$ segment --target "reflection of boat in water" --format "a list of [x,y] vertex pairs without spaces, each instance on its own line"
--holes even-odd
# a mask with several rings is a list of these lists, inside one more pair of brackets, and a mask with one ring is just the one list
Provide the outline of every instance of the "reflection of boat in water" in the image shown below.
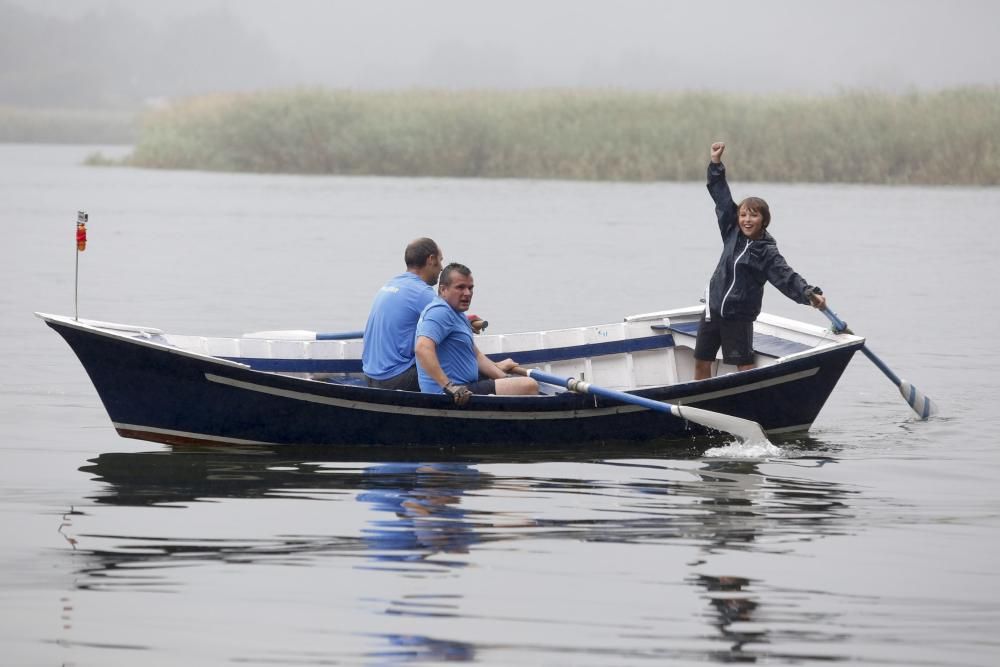
[[[296,451],[298,457],[288,457],[288,448],[182,448],[152,452],[103,454],[79,469],[106,485],[90,497],[97,504],[134,505],[171,505],[230,498],[280,500],[306,497],[339,500],[351,497],[380,513],[376,521],[389,526],[394,518],[415,524],[421,521],[466,528],[479,534],[469,539],[479,541],[521,537],[517,529],[530,520],[533,535],[630,541],[677,538],[695,539],[707,550],[740,547],[767,533],[775,544],[783,534],[792,539],[825,532],[841,513],[851,492],[833,483],[761,474],[755,461],[714,459],[685,461],[639,458],[646,446],[619,449],[602,448],[528,451],[501,458],[462,458],[439,451],[439,461],[428,458],[379,463],[322,460],[323,448]],[[461,503],[470,492],[479,492],[501,484],[506,493],[594,495],[595,500],[609,493],[628,497],[633,506],[649,505],[649,512],[604,519],[549,519],[544,501],[532,517],[503,515],[503,510],[469,512]],[[570,462],[577,466],[581,460],[591,462],[597,471],[603,466],[635,468],[636,477],[579,480],[531,476],[532,466],[524,465],[524,476],[499,478],[489,472],[491,463]],[[801,459],[801,466],[821,465],[825,459]],[[688,513],[693,502],[701,511],[693,516]]]
[[[709,431],[701,424],[610,398],[551,389],[537,396],[476,396],[460,409],[446,395],[368,388],[361,374],[362,339],[339,339],[313,333],[311,340],[297,332],[270,332],[227,338],[169,334],[157,329],[39,314],[73,349],[89,375],[117,431],[123,436],[173,444],[329,445],[341,450],[358,446],[443,445],[481,450],[502,446],[686,440]],[[754,323],[755,369],[741,372],[720,362],[716,378],[694,381],[693,343],[702,307],[628,316],[622,323],[554,330],[478,336],[477,347],[496,360],[511,356],[520,364],[564,378],[579,378],[622,393],[758,422],[769,434],[809,430],[863,338],[765,314]]]
[[[95,504],[72,516],[70,535],[76,537],[77,587],[107,590],[170,590],[177,585],[178,566],[220,562],[251,569],[254,565],[354,569],[361,578],[387,571],[426,582],[418,595],[397,594],[391,580],[382,594],[364,590],[365,604],[402,621],[388,633],[379,634],[387,659],[400,655],[429,660],[475,655],[478,644],[448,642],[416,623],[409,635],[405,619],[463,618],[470,608],[462,601],[476,593],[435,587],[435,575],[482,576],[480,550],[508,553],[513,560],[541,549],[567,555],[594,553],[577,545],[607,543],[659,549],[672,542],[679,550],[698,552],[688,571],[662,571],[705,600],[703,622],[718,631],[713,640],[682,655],[694,659],[745,661],[768,656],[764,646],[773,632],[768,624],[788,613],[791,595],[775,591],[755,573],[712,570],[743,561],[715,556],[726,551],[780,552],[804,541],[842,533],[852,491],[808,472],[827,459],[800,459],[775,466],[762,462],[640,457],[648,447],[637,445],[632,451],[597,448],[481,460],[425,460],[380,462],[330,460],[322,448],[287,456],[289,450],[180,448],[156,452],[103,454],[81,469],[101,485],[90,497]],[[119,513],[118,505],[147,507]],[[228,522],[254,516],[253,523]],[[121,516],[134,523],[122,530]],[[786,638],[795,628],[780,631]]]
[[[492,533],[492,517],[470,513],[461,505],[465,493],[490,486],[493,476],[464,463],[403,462],[379,464],[288,458],[284,447],[280,454],[261,448],[230,449],[180,448],[174,451],[103,454],[79,469],[106,485],[89,498],[96,504],[172,508],[189,506],[194,503],[234,499],[251,499],[269,503],[269,508],[284,500],[355,501],[370,510],[361,530],[331,533],[326,523],[327,511],[311,512],[321,523],[320,532],[268,535],[268,528],[262,524],[250,539],[191,538],[176,539],[144,538],[129,540],[130,546],[88,551],[100,561],[99,570],[137,561],[222,560],[237,558],[245,562],[289,558],[297,562],[302,556],[332,553],[382,562],[421,561],[436,553],[465,553],[471,544],[503,537]],[[436,561],[440,567],[455,563]],[[93,535],[86,546],[93,547]]]
[[354,489],[360,486],[361,478],[352,467],[343,472],[306,459],[289,459],[277,456],[269,449],[246,448],[227,448],[224,453],[207,448],[196,448],[134,453],[104,453],[79,470],[95,475],[95,480],[108,484],[107,490],[92,497],[95,502],[124,505],[156,505],[195,501],[200,499],[281,497],[282,491],[307,487],[319,489]]
[[[109,486],[92,498],[95,502],[126,505],[151,505],[193,501],[208,498],[277,498],[283,493],[306,488],[319,490],[378,491],[388,489],[412,489],[442,481],[464,491],[487,485],[491,476],[478,473],[451,477],[420,472],[422,465],[433,466],[450,465],[469,467],[497,462],[520,463],[599,460],[648,456],[652,453],[647,445],[548,448],[507,448],[494,455],[467,455],[440,448],[389,448],[371,449],[345,453],[338,452],[335,460],[330,460],[331,450],[325,447],[195,446],[177,446],[167,450],[134,453],[120,452],[103,453],[79,469]],[[700,447],[695,442],[690,453],[696,455]],[[671,448],[671,454],[676,457],[678,450]]]

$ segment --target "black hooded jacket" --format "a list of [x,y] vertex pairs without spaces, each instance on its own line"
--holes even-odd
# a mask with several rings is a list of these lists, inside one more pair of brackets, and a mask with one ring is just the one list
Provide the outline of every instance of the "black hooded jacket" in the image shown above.
[[769,282],[793,301],[804,304],[810,304],[809,294],[813,288],[789,266],[778,250],[775,239],[765,230],[760,239],[752,240],[743,235],[738,225],[738,207],[732,198],[722,163],[709,163],[707,175],[707,187],[715,203],[718,222],[724,245],[723,252],[709,284],[707,307],[711,316],[731,320],[754,321],[761,311],[764,283]]

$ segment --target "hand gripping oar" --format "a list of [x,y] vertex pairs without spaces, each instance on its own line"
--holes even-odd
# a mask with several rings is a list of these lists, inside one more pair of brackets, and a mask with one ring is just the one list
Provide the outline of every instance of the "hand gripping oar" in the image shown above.
[[769,443],[761,425],[753,421],[689,406],[680,406],[598,386],[575,378],[564,378],[548,374],[536,369],[527,369],[520,367],[513,367],[510,372],[528,376],[545,383],[563,387],[578,393],[585,393],[666,413],[715,430],[730,433],[747,442]]
[[[928,397],[907,381],[899,377],[877,356],[866,345],[861,346],[861,351],[896,385],[904,399],[921,419],[925,420],[938,412],[937,407]],[[828,307],[822,311],[832,323],[834,332],[853,334],[845,322],[840,319],[837,314]]]

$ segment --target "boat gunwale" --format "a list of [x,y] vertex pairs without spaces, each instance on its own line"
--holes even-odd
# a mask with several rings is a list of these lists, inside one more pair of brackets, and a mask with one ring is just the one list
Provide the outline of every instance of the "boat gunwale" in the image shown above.
[[[392,398],[391,404],[398,404],[399,399],[408,395],[421,396],[421,392],[401,392],[307,377],[300,374],[258,369],[230,358],[205,354],[142,336],[148,334],[166,336],[159,329],[107,322],[99,323],[116,329],[103,328],[93,321],[80,321],[64,316],[35,312],[40,319],[75,329],[180,356],[272,377],[284,378],[321,387],[337,387],[352,393],[356,391],[373,397]],[[648,385],[623,389],[628,393],[650,397],[657,395],[668,397],[688,393],[676,391],[698,382],[709,386],[722,384],[728,388],[738,374],[738,385],[749,384],[744,380],[764,374],[770,369],[803,359],[824,355],[839,349],[862,346],[865,338],[851,334],[836,334],[829,330],[795,320],[763,313],[760,319],[764,325],[796,331],[822,340],[809,349],[774,358],[769,363],[738,373],[728,373],[699,381],[689,380],[668,384]],[[569,391],[535,396],[482,396],[476,398],[515,404],[526,400],[549,399],[561,396],[577,396]],[[697,308],[687,308],[662,312],[689,317],[698,314]],[[626,317],[626,322],[640,322],[647,317],[661,319],[660,313]],[[519,351],[510,351],[487,356],[504,357]],[[690,400],[670,398],[678,404],[695,403]],[[548,330],[518,333],[540,333]],[[531,366],[540,366],[548,362],[542,362]],[[383,400],[376,400],[371,402],[382,404]],[[622,340],[640,340],[644,337]]]

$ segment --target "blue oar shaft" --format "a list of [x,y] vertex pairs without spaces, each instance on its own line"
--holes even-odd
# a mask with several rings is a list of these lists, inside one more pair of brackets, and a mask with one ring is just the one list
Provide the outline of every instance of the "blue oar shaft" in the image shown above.
[[865,344],[861,349],[862,353],[866,355],[898,388],[902,384],[902,380]]
[[362,339],[364,334],[363,329],[358,331],[336,332],[316,332],[316,340],[345,340]]
[[[902,381],[866,344],[862,346],[861,351],[899,388]],[[834,326],[834,331],[838,333],[844,332],[848,333],[852,333],[845,322],[831,309],[828,307],[821,311],[830,319]]]
[[529,375],[537,380],[547,383],[565,387],[579,393],[587,393],[622,402],[645,407],[649,409],[668,413],[672,413],[673,404],[657,401],[636,395],[600,387],[584,381],[573,378],[562,378],[532,369]]
[[[915,386],[896,375],[865,343],[860,349],[876,366],[899,390],[901,395],[919,417],[925,420],[937,412],[936,406],[931,399],[918,390]],[[822,311],[833,324],[834,333],[853,333],[832,309],[826,307]]]
[[511,372],[530,376],[539,381],[563,387],[575,392],[592,394],[619,402],[629,404],[672,415],[717,431],[730,433],[748,442],[769,443],[760,424],[750,420],[689,406],[680,406],[598,386],[573,378],[564,378],[548,374],[536,369],[524,369],[516,366]]

